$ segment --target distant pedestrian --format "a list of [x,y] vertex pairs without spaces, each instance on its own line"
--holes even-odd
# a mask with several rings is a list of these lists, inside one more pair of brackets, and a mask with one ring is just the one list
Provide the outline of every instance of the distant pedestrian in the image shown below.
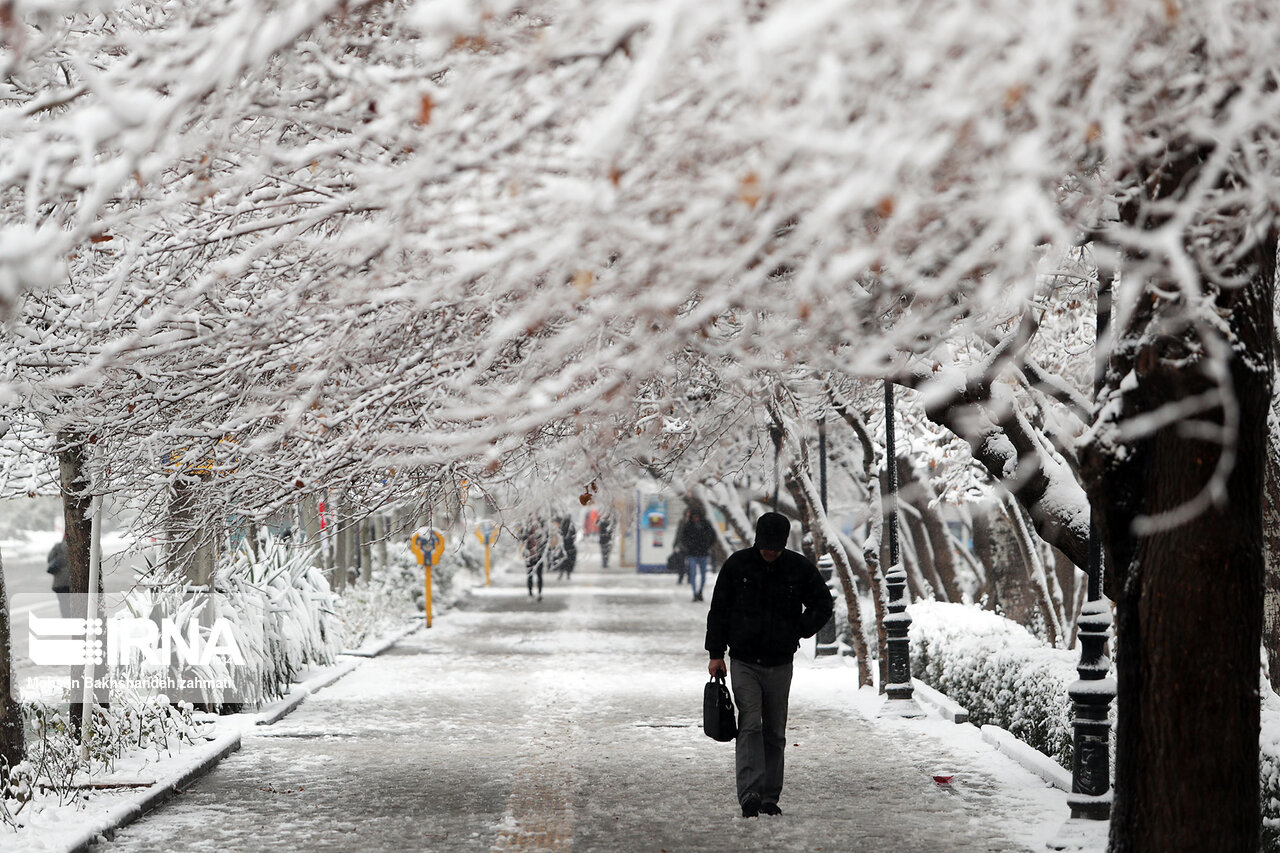
[[677,573],[677,584],[683,584],[688,569],[687,556],[681,544],[685,528],[689,519],[689,511],[687,507],[681,516],[673,535],[673,551],[668,555],[667,564],[667,571]]
[[684,552],[692,593],[692,600],[696,602],[705,600],[703,595],[705,580],[716,539],[715,530],[705,516],[701,507],[694,505],[689,508],[688,516],[682,527],[677,545]]
[[69,619],[71,615],[69,554],[65,539],[58,541],[52,548],[47,557],[47,571],[52,577],[51,582],[52,590],[57,596],[61,616]]
[[605,515],[599,519],[598,528],[598,538],[601,555],[602,568],[608,568],[613,528],[613,522],[609,516]]
[[732,658],[729,673],[739,715],[735,754],[737,796],[744,817],[782,814],[778,804],[783,784],[787,715],[794,654],[801,638],[812,637],[833,613],[833,599],[817,568],[801,554],[786,549],[791,523],[782,515],[770,512],[757,519],[754,547],[735,552],[726,560],[716,580],[708,616],[705,646],[710,656],[708,671],[714,676],[726,675],[725,652]]
[[542,521],[536,518],[528,520],[521,532],[521,549],[523,550],[526,567],[528,593],[531,598],[535,595],[535,580],[536,582],[536,601],[542,601],[543,574],[549,560],[551,551],[550,532]]
[[562,515],[557,520],[560,538],[560,551],[557,563],[557,575],[562,578],[570,578],[576,565],[576,527],[569,515]]

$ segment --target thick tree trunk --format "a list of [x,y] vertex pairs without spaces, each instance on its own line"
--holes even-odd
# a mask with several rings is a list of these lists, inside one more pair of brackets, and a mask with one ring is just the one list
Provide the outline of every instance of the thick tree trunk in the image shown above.
[[345,496],[331,494],[330,521],[333,533],[333,558],[330,574],[330,586],[335,590],[341,591],[346,589],[350,562],[350,538],[352,534]]
[[167,553],[167,565],[174,572],[183,574],[190,585],[205,586],[211,584],[216,558],[215,538],[202,524],[197,501],[201,480],[195,475],[182,474],[175,478],[168,512]]
[[[1107,376],[1103,429],[1087,450],[1086,472],[1112,566],[1107,589],[1116,603],[1118,697],[1116,782],[1111,831],[1112,853],[1161,853],[1172,850],[1251,851],[1259,846],[1258,687],[1263,591],[1262,495],[1267,446],[1266,423],[1272,384],[1272,317],[1276,246],[1274,235],[1249,248],[1242,233],[1234,244],[1241,257],[1231,277],[1248,283],[1229,289],[1204,284],[1211,303],[1199,318],[1186,303],[1166,301],[1180,286],[1160,279],[1149,283],[1117,344]],[[1173,191],[1191,184],[1203,154],[1182,150],[1160,165],[1160,178],[1143,185]],[[1121,213],[1130,224],[1152,220],[1131,201]]]

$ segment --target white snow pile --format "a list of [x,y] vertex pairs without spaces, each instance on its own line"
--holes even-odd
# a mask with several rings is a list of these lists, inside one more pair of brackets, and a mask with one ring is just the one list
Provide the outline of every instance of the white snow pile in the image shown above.
[[907,608],[913,620],[910,632],[913,675],[967,707],[975,725],[998,725],[1067,768],[1071,768],[1072,740],[1068,686],[1077,679],[1078,652],[1050,648],[1021,626],[997,614],[969,605],[919,601]]
[[1261,716],[1259,762],[1261,796],[1263,849],[1269,851],[1280,851],[1280,700],[1265,677],[1261,679]]

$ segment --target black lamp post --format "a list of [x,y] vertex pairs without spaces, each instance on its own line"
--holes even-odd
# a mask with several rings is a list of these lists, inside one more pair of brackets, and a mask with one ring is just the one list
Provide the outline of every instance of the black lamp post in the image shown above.
[[[1087,599],[1078,620],[1078,635],[1082,653],[1077,668],[1080,678],[1069,687],[1068,693],[1073,703],[1073,747],[1072,792],[1068,798],[1072,819],[1109,820],[1111,802],[1109,757],[1110,707],[1116,692],[1115,681],[1109,677],[1109,660],[1106,647],[1111,623],[1110,603],[1102,596],[1102,576],[1104,565],[1101,541],[1095,523],[1091,520],[1090,530]],[[1105,359],[1102,354],[1102,340],[1110,320],[1112,295],[1110,282],[1100,277],[1097,301],[1095,399],[1104,379]]]
[[911,679],[908,634],[912,618],[906,613],[907,599],[907,576],[900,559],[897,517],[897,481],[894,427],[894,395],[892,382],[885,379],[886,451],[886,469],[888,493],[885,505],[886,524],[889,540],[889,557],[891,565],[885,573],[885,582],[888,596],[887,613],[884,618],[886,631],[888,682],[883,687],[888,697],[879,714],[906,717],[917,717],[925,715],[914,699]]

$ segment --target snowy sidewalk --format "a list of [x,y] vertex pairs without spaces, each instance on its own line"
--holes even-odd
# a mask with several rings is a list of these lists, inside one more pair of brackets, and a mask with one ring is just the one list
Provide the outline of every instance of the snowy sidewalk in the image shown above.
[[[639,576],[620,570],[601,572],[589,563],[569,581],[548,580],[541,604],[528,599],[517,576],[495,576],[493,588],[478,590],[466,604],[314,696],[281,723],[245,734],[242,749],[168,805],[123,831],[102,850],[288,851],[548,850],[727,851],[731,850],[984,851],[1039,850],[1067,817],[1063,796],[982,742],[976,729],[939,721],[869,720],[879,697],[856,688],[856,671],[841,660],[797,657],[782,818],[742,819],[734,802],[732,745],[714,743],[700,733],[706,654],[701,650],[706,604],[694,604],[671,576]],[[956,771],[952,790],[937,787],[930,775],[943,768]]]

